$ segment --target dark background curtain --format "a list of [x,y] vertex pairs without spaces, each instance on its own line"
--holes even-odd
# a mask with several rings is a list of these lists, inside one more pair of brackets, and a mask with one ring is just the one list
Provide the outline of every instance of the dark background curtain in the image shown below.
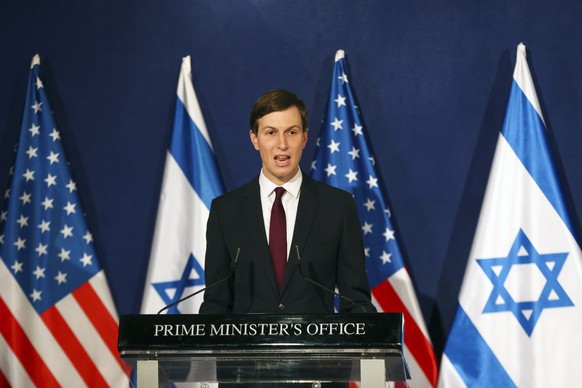
[[274,88],[290,88],[303,98],[310,110],[310,142],[301,164],[308,173],[329,89],[336,49],[345,49],[352,81],[386,187],[397,230],[437,354],[441,352],[453,315],[511,85],[517,43],[524,42],[546,123],[576,223],[582,204],[582,108],[582,4],[578,1],[307,1],[151,0],[101,1],[0,1],[0,193],[9,186],[9,171],[21,121],[29,65],[34,54],[40,53],[44,79],[100,257],[119,313],[139,312],[156,215],[165,155],[172,125],[181,57],[191,54],[193,83],[211,136],[225,185],[229,191],[257,175],[261,161],[248,140],[248,113],[257,96]]

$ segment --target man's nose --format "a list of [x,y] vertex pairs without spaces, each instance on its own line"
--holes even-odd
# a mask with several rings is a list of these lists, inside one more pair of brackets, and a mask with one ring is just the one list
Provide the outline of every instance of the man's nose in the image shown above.
[[278,138],[278,148],[283,149],[287,149],[288,145],[288,143],[285,134],[283,133],[284,134],[280,134]]

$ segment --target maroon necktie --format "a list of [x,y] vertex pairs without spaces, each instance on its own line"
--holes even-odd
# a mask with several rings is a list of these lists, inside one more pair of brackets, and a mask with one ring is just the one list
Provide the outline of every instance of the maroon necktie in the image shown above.
[[287,262],[287,247],[286,218],[285,213],[281,199],[286,190],[282,187],[277,187],[275,190],[276,197],[273,204],[271,212],[269,238],[269,249],[274,270],[277,282],[280,289],[282,284]]

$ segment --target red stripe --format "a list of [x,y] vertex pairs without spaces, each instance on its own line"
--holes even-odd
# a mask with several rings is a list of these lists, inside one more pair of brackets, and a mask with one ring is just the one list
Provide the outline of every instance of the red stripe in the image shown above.
[[59,384],[55,377],[36,350],[24,331],[2,298],[0,299],[0,333],[4,338],[10,348],[20,362],[30,378],[36,386],[51,387],[59,387]]
[[42,319],[82,378],[88,386],[103,387],[107,387],[108,385],[91,358],[77,338],[59,311],[53,306],[40,315]]
[[388,312],[403,312],[405,320],[405,342],[407,346],[433,387],[437,385],[437,369],[436,360],[432,346],[400,298],[391,285],[388,280],[386,280],[373,289],[372,293],[380,305],[383,311]]
[[112,354],[124,372],[128,375],[131,373],[124,365],[121,360],[117,349],[118,325],[102,301],[89,282],[87,282],[71,293],[75,298]]

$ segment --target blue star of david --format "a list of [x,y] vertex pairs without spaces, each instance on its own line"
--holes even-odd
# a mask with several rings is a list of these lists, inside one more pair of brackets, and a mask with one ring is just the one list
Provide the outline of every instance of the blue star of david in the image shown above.
[[[573,306],[572,302],[558,281],[558,276],[569,253],[540,254],[535,248],[524,232],[520,229],[507,257],[498,258],[478,259],[478,263],[493,284],[493,289],[482,313],[510,312],[514,315],[528,336],[531,336],[535,326],[541,315],[543,309]],[[517,264],[535,264],[545,279],[546,283],[537,301],[529,301],[515,302],[505,286],[505,282],[512,266]],[[498,274],[494,271],[494,267],[501,268]],[[524,249],[527,255],[519,255]],[[527,278],[524,283],[527,288]],[[527,312],[531,312],[528,318]]]
[[[191,253],[187,262],[179,280],[154,283],[152,284],[164,302],[165,306],[177,301],[183,297],[184,290],[188,287],[199,286],[204,285],[204,270],[200,264]],[[168,309],[168,314],[181,314],[176,305]],[[199,276],[197,279],[190,279],[190,275],[193,269]],[[172,298],[170,298],[168,291],[175,290]]]

